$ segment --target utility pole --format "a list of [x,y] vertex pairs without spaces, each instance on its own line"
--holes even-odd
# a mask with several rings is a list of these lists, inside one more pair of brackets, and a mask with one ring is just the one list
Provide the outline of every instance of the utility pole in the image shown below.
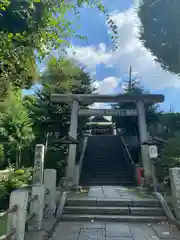
[[131,92],[132,88],[132,67],[130,65],[129,72],[129,83],[128,84],[129,92]]

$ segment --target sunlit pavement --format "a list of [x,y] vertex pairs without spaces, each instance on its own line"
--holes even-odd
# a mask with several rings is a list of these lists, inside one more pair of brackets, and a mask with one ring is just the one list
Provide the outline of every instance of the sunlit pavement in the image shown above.
[[171,226],[164,224],[166,223],[152,224],[134,224],[112,223],[100,223],[91,221],[93,222],[89,223],[67,222],[62,222],[58,225],[54,234],[51,240],[179,240],[180,238],[180,231],[179,231]]

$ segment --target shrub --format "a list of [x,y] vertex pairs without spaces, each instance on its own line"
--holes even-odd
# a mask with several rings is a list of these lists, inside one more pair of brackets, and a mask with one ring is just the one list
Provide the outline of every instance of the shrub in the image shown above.
[[11,192],[16,189],[26,187],[31,183],[32,179],[32,169],[18,169],[8,175],[10,176],[4,176],[4,177],[0,183],[0,202],[1,208],[7,208],[9,203],[9,197]]

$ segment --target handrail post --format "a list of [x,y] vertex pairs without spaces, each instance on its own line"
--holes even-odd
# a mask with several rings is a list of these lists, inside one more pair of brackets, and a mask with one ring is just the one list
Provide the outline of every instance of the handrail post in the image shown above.
[[24,240],[25,232],[25,225],[27,213],[27,207],[29,194],[28,196],[28,190],[24,189],[19,189],[14,191],[13,191],[10,196],[10,200],[9,209],[14,208],[12,207],[17,206],[17,210],[14,213],[8,214],[7,227],[7,234],[8,234],[14,230],[13,239],[21,240]]
[[45,197],[45,205],[47,205],[47,207],[45,211],[54,213],[56,208],[56,174],[57,176],[56,171],[55,169],[45,169],[44,172],[44,183],[45,191],[48,190],[48,194]]
[[44,196],[45,190],[44,185],[37,185],[32,187],[32,197],[35,196],[37,196],[37,198],[33,201],[30,203],[30,215],[34,215],[34,217],[29,221],[28,222],[28,230],[33,231],[37,230],[41,230],[42,226],[43,215],[44,211]]

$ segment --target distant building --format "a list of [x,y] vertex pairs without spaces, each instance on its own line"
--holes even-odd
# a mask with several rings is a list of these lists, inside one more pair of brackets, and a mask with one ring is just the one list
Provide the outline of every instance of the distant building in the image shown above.
[[93,117],[90,122],[89,125],[91,130],[91,134],[94,135],[109,135],[113,134],[113,123],[104,117],[102,116],[100,117]]

